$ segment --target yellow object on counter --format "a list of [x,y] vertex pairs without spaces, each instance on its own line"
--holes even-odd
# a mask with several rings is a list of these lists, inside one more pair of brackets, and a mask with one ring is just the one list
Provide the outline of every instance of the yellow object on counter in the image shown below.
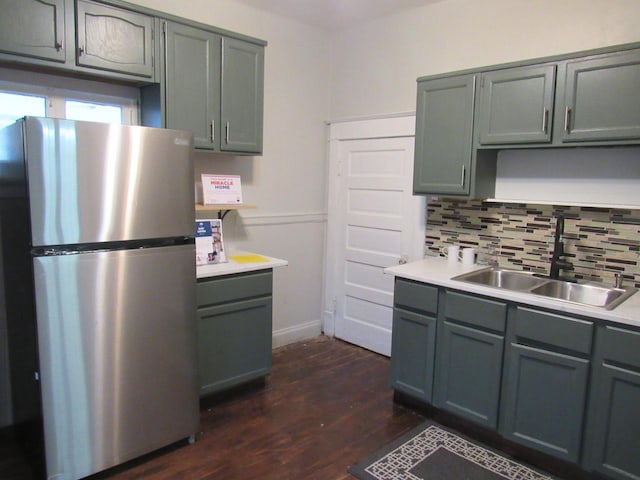
[[269,261],[268,259],[260,255],[254,254],[244,254],[240,255],[233,255],[228,258],[238,263],[264,263]]

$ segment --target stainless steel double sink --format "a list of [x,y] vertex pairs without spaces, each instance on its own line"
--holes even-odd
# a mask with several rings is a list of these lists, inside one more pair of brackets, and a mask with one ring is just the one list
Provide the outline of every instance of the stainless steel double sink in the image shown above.
[[581,284],[537,276],[533,273],[492,267],[467,273],[453,277],[452,280],[461,281],[501,289],[522,292],[581,305],[598,307],[610,310],[617,306],[636,292],[637,288],[618,288],[589,284]]

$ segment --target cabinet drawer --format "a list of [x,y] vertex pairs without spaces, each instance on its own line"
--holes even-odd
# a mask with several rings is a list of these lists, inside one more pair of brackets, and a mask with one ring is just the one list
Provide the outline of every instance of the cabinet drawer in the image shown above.
[[517,339],[527,339],[563,349],[567,349],[586,354],[591,353],[593,332],[593,322],[567,317],[562,315],[534,310],[528,308],[518,307],[517,311],[515,333]]
[[640,332],[622,329],[610,326],[606,326],[603,331],[602,354],[605,361],[612,361],[640,369]]
[[414,310],[436,314],[438,305],[438,288],[418,282],[396,278],[394,294],[394,305],[400,306]]
[[272,293],[272,272],[271,269],[262,271],[243,274],[237,274],[207,279],[199,279],[197,286],[197,303],[199,309],[204,306],[236,301],[242,299],[271,295]]
[[498,332],[505,332],[507,305],[504,303],[487,299],[464,294],[452,292],[446,292],[445,313],[447,319],[453,320],[467,324]]

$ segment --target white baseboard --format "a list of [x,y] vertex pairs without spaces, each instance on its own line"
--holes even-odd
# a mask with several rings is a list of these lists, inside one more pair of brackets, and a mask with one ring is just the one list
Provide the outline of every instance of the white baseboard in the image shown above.
[[321,335],[321,321],[317,320],[274,331],[272,337],[272,347],[275,348],[279,347],[299,341],[316,337]]

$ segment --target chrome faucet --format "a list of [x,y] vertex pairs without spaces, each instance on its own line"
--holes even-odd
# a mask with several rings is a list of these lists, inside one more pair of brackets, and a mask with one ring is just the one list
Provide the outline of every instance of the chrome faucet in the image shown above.
[[559,279],[560,270],[565,269],[571,269],[572,265],[565,260],[562,260],[565,256],[563,239],[564,231],[564,215],[558,215],[556,221],[553,250],[549,277],[552,279]]

